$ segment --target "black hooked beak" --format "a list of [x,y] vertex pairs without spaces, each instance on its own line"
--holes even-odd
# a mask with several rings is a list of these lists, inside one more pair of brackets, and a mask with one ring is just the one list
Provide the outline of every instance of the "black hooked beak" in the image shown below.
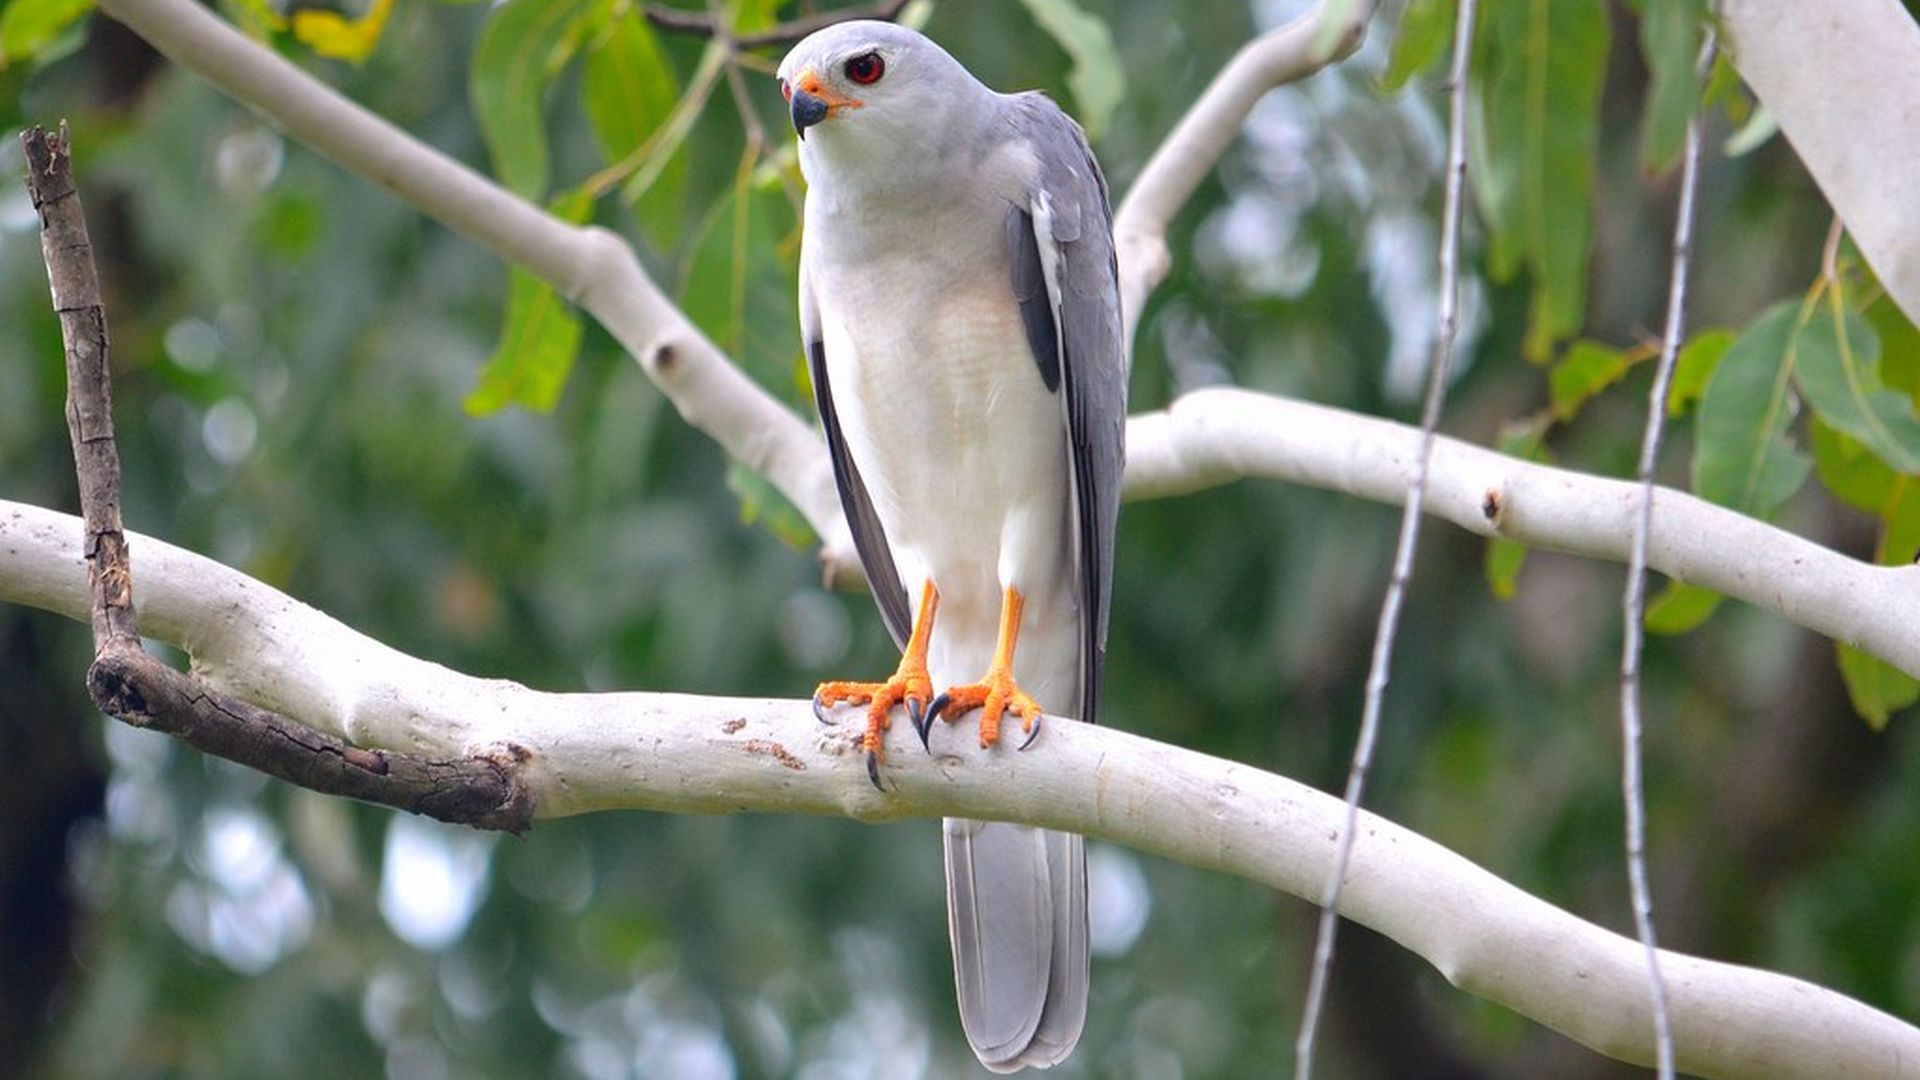
[[829,106],[827,102],[801,89],[795,88],[790,99],[790,110],[791,120],[797,135],[804,140],[806,129],[824,120],[829,115]]

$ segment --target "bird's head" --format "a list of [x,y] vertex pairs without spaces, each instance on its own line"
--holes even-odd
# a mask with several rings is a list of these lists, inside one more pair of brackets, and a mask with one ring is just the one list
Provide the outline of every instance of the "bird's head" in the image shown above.
[[923,166],[977,123],[985,123],[994,95],[939,46],[915,30],[880,21],[856,20],[834,24],[803,39],[784,58],[777,71],[794,128],[802,140],[801,163],[811,179],[816,168],[829,163],[836,170],[874,165],[898,170]]

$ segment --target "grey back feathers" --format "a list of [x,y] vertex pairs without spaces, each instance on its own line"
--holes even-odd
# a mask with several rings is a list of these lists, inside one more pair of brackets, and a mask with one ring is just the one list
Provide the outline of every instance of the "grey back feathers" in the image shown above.
[[[1069,443],[1082,626],[1082,676],[1075,717],[1096,723],[1108,624],[1113,544],[1124,463],[1126,365],[1110,207],[1105,181],[1078,125],[1041,94],[1021,94],[1008,99],[1011,131],[1027,141],[1038,163],[1035,204],[1047,207],[1041,221],[1018,205],[1009,212],[1008,236],[1015,239],[1024,218],[1048,228],[1045,237],[1025,228],[1031,243],[1013,245],[1012,283],[1043,379],[1053,390],[1056,364]],[[1051,301],[1052,327],[1025,295],[1038,271]],[[1058,258],[1048,282],[1049,257]]]

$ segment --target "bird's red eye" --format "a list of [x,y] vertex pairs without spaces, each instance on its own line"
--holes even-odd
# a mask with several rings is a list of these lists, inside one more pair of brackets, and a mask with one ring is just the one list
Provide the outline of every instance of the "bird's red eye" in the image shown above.
[[790,83],[783,79],[779,81],[779,88],[784,100],[791,102],[793,94],[793,89]]
[[843,68],[844,73],[848,79],[857,84],[868,85],[875,83],[885,74],[885,62],[877,52],[870,52],[852,58],[846,61]]

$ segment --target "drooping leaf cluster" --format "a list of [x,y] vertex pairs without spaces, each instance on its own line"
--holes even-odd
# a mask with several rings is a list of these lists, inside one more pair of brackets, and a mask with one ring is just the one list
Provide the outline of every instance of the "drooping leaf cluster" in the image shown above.
[[[1879,524],[1875,560],[1893,566],[1913,563],[1920,533],[1920,335],[1836,232],[1819,275],[1801,298],[1781,300],[1740,328],[1692,328],[1682,347],[1667,408],[1674,418],[1693,415],[1691,484],[1694,494],[1751,516],[1769,520],[1814,477],[1833,498],[1873,515]],[[1602,87],[1612,44],[1608,6],[1601,0],[1519,0],[1482,7],[1475,33],[1473,179],[1484,225],[1488,273],[1498,282],[1525,274],[1531,309],[1524,348],[1527,359],[1547,365],[1549,407],[1539,416],[1513,424],[1500,448],[1529,460],[1548,460],[1547,428],[1575,421],[1584,407],[1658,352],[1648,340],[1619,345],[1574,338],[1584,324],[1595,210],[1592,196]],[[1641,126],[1641,168],[1658,175],[1677,164],[1686,126],[1705,109],[1716,108],[1737,131],[1715,158],[1750,154],[1773,133],[1772,121],[1746,98],[1726,58],[1717,55],[1703,83],[1697,68],[1709,14],[1703,0],[1637,2],[1638,46],[1649,80]],[[1438,64],[1453,20],[1453,0],[1413,0],[1402,17],[1384,81],[1394,89]],[[1920,697],[1920,681],[1843,642],[1835,647],[1856,710],[1876,727]],[[1657,633],[1682,634],[1709,619],[1723,598],[1697,586],[1672,581],[1649,604],[1646,625]],[[1497,596],[1512,596],[1525,552],[1511,540],[1495,540],[1487,552],[1489,580]],[[1710,260],[1695,273],[1716,272]]]

